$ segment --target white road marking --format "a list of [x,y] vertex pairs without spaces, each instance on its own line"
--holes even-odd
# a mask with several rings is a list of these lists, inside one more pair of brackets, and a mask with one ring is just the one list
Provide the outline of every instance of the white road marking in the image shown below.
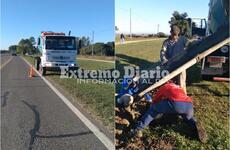
[[[41,76],[41,75],[38,71],[34,69],[35,71],[43,80],[62,100],[74,113],[94,134],[105,146],[107,149],[111,150],[115,150],[115,146],[113,142],[103,133],[99,130],[99,128],[95,125],[80,112],[69,100],[54,87],[45,77]],[[32,65],[26,60],[22,57],[20,56],[30,67]]]
[[13,57],[12,57],[5,62],[5,63],[0,66],[0,70],[4,67],[11,61]]

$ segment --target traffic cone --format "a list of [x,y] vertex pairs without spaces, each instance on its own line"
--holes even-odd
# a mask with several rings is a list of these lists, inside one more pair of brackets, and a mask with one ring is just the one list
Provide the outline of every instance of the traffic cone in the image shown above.
[[29,70],[29,77],[34,77],[34,72],[32,64]]

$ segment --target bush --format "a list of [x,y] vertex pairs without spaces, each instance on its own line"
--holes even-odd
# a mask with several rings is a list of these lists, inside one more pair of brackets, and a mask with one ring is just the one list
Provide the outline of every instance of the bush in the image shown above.
[[162,32],[158,32],[157,35],[159,38],[164,38],[168,36],[167,34],[166,36],[166,34]]

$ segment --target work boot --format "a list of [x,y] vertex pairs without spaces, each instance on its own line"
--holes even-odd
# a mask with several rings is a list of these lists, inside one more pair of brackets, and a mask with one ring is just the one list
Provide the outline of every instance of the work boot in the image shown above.
[[199,122],[197,122],[196,125],[196,130],[198,139],[203,143],[206,143],[208,139],[206,131],[202,124]]

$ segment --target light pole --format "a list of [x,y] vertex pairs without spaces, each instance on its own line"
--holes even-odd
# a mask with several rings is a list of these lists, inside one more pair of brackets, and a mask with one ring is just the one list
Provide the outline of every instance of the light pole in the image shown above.
[[131,15],[131,7],[130,9],[130,37],[132,40],[132,21],[131,18],[132,20]]
[[91,46],[92,50],[92,54],[91,54],[93,57],[94,47],[93,48],[94,40],[94,31],[92,31],[92,38],[91,43],[92,45]]

